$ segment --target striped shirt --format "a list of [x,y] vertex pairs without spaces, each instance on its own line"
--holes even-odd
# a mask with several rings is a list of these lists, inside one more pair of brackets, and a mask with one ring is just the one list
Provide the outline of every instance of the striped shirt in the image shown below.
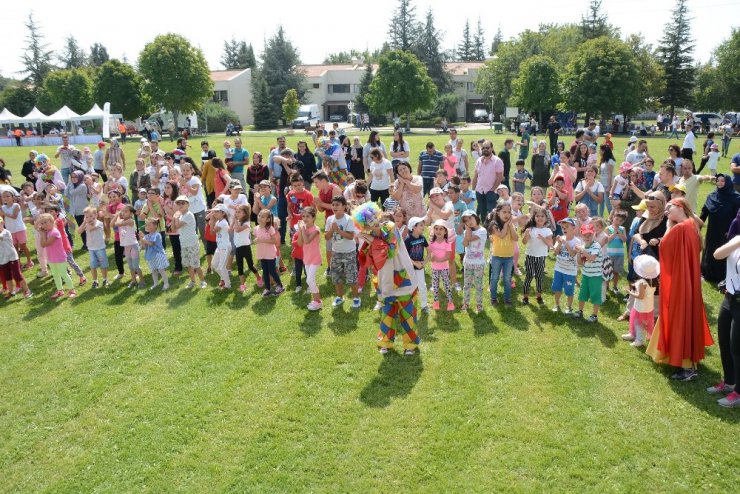
[[422,166],[421,169],[421,174],[422,178],[435,178],[438,170],[439,170],[444,158],[441,152],[437,151],[430,155],[427,151],[420,153],[419,160]]
[[584,247],[584,252],[589,255],[596,255],[596,259],[592,261],[584,260],[582,264],[582,275],[590,277],[602,277],[602,266],[604,257],[602,249],[598,242],[593,241],[591,244]]

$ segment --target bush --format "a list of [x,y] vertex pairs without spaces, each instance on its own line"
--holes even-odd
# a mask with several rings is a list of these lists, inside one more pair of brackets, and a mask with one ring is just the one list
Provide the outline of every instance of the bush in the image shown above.
[[458,117],[457,112],[457,106],[461,100],[460,96],[454,93],[448,93],[438,96],[432,111],[435,116],[446,117],[448,122],[452,122],[456,121]]
[[[208,122],[208,131],[217,133],[224,132],[227,124],[229,122],[236,124],[240,122],[239,116],[234,111],[215,102],[211,102],[206,105],[205,113],[206,111]],[[205,125],[204,121],[201,125]]]

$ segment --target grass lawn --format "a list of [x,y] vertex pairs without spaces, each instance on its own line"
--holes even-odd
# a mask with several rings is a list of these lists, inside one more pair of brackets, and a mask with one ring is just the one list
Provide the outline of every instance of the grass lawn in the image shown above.
[[[116,282],[107,290],[81,289],[78,299],[51,303],[52,279],[35,280],[36,267],[28,274],[35,297],[0,303],[0,492],[278,492],[605,491],[730,492],[737,487],[739,411],[721,409],[704,389],[720,380],[721,368],[717,344],[709,349],[697,382],[670,382],[671,368],[659,366],[618,338],[628,327],[615,321],[622,307],[611,295],[596,326],[549,312],[553,297],[546,292],[546,306],[487,307],[481,315],[441,312],[420,317],[421,353],[412,359],[393,352],[383,358],[374,348],[379,314],[371,310],[374,300],[365,289],[360,312],[348,306],[311,313],[304,309],[308,296],[294,294],[291,281],[282,297],[263,299],[256,286],[245,293],[186,290],[182,276],[168,292],[133,291]],[[0,148],[0,154],[17,178],[28,148]],[[706,283],[704,294],[711,329],[715,335],[720,295]],[[246,148],[266,154],[276,134],[244,134]],[[447,136],[409,136],[413,157],[431,139],[441,148]],[[650,138],[650,150],[657,162],[667,155],[668,139]],[[323,298],[329,302],[334,288],[319,275]],[[208,137],[219,154],[224,136]],[[627,138],[616,138],[616,155],[620,157]],[[125,145],[128,157],[134,156],[137,142]],[[495,135],[494,146],[499,150],[506,135]],[[700,205],[712,186],[701,186]],[[467,142],[484,134],[461,133]],[[84,270],[89,256],[76,253]],[[721,159],[720,170],[729,169],[729,160]],[[300,136],[287,137],[292,148]],[[199,139],[191,140],[195,156]],[[52,148],[37,149],[53,156]],[[739,151],[736,139],[730,153]]]

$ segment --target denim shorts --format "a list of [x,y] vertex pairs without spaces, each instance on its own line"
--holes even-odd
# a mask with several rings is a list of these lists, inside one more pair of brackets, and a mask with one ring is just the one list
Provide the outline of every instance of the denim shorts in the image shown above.
[[573,296],[575,292],[575,288],[576,276],[563,273],[556,270],[554,274],[551,290],[554,292],[563,292],[568,297]]
[[93,269],[101,268],[102,269],[108,269],[109,265],[107,254],[105,249],[99,249],[95,250],[89,250],[90,262],[90,268]]

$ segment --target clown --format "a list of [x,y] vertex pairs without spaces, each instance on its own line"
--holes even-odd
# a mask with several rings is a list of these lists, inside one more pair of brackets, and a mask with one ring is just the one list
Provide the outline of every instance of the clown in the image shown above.
[[322,168],[329,177],[331,182],[339,186],[342,192],[348,184],[347,177],[347,165],[344,152],[340,144],[334,143],[329,138],[322,138],[320,141],[320,146],[317,151],[322,161]]
[[375,203],[366,203],[356,208],[352,215],[360,236],[364,241],[360,251],[360,259],[371,267],[377,278],[377,288],[379,299],[382,303],[378,346],[381,354],[387,354],[394,344],[396,332],[401,330],[403,339],[404,355],[414,355],[420,340],[415,330],[417,317],[416,301],[417,297],[417,286],[411,274],[414,268],[400,234],[393,223],[382,219],[382,212]]

